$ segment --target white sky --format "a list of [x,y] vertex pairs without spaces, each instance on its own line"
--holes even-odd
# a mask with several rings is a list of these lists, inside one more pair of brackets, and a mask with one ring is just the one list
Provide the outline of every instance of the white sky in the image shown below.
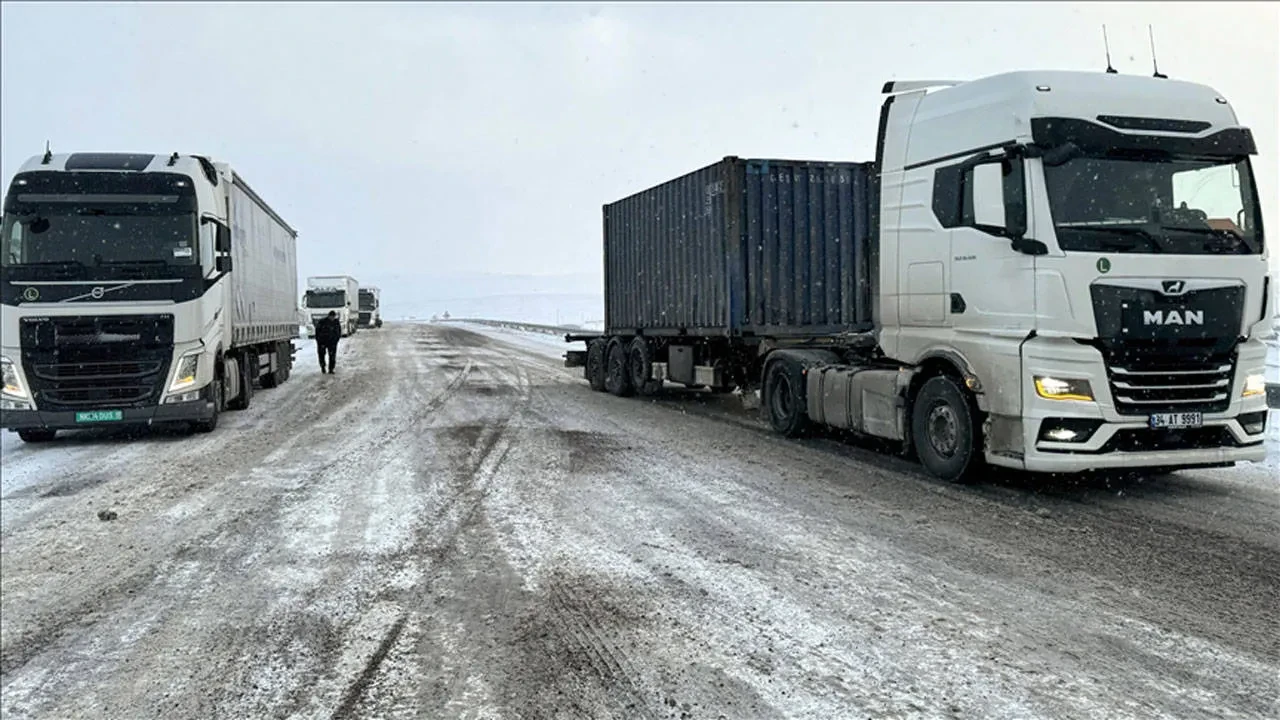
[[1124,73],[1151,74],[1146,23],[1154,23],[1162,72],[1218,88],[1255,133],[1262,156],[1256,160],[1267,225],[1279,239],[1280,14],[1275,3],[705,4],[267,4],[263,3],[102,5],[4,2],[0,10],[0,160],[5,181],[51,139],[55,151],[193,152],[225,159],[300,232],[300,272],[379,279],[474,272],[600,275],[600,205],[729,155],[832,160],[872,160],[882,83],[890,78],[969,78],[1022,68],[1103,70],[1100,25],[1107,22],[1115,65]]

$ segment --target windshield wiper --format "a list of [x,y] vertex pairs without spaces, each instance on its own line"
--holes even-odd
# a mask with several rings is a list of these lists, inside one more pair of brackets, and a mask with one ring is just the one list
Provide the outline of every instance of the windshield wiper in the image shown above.
[[1112,247],[1123,249],[1133,247],[1132,243],[1122,243],[1125,238],[1140,238],[1146,241],[1147,245],[1155,252],[1164,252],[1162,237],[1149,231],[1144,227],[1132,225],[1109,225],[1105,226],[1060,226],[1060,230],[1082,231],[1112,235],[1115,242],[1111,243]]

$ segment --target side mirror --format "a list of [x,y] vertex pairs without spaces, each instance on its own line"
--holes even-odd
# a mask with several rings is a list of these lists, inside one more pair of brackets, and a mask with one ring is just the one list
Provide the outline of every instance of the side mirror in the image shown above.
[[982,229],[999,229],[1003,235],[1006,228],[1006,214],[1003,171],[1004,162],[992,162],[978,165],[973,168],[972,175],[973,219],[975,227]]
[[229,253],[231,250],[231,236],[229,228],[219,223],[216,230],[216,251],[220,253]]
[[216,272],[223,273],[230,272],[232,269],[232,258],[228,255],[217,256],[215,263]]

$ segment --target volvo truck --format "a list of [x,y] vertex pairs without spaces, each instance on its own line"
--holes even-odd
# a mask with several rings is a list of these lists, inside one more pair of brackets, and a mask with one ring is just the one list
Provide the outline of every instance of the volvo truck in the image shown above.
[[331,311],[336,313],[341,324],[343,338],[357,333],[359,311],[358,307],[359,285],[355,278],[348,276],[317,276],[307,278],[307,289],[302,299],[302,305],[309,317],[308,336],[314,337],[316,323]]
[[382,324],[380,309],[380,289],[376,287],[359,287],[359,306],[358,327],[365,328],[380,328]]
[[228,165],[197,154],[47,153],[25,162],[8,186],[0,229],[0,370],[3,374],[0,426],[17,432],[27,442],[51,441],[58,431],[108,425],[183,423],[202,433],[216,429],[220,412],[248,408],[257,384],[269,389],[289,379],[297,330],[296,232]]
[[758,393],[762,412],[774,430],[792,438],[820,425],[889,440],[939,478],[965,482],[987,465],[1046,472],[1220,466],[1263,459],[1266,416],[1264,368],[1269,327],[1268,254],[1251,157],[1257,153],[1254,138],[1221,94],[1205,85],[1162,78],[1086,72],[1024,71],[964,82],[890,82],[885,85],[874,161],[861,163],[730,158],[603,207],[606,330],[565,336],[587,348],[566,353],[566,365],[582,368],[592,388],[621,396],[654,394],[665,383]]

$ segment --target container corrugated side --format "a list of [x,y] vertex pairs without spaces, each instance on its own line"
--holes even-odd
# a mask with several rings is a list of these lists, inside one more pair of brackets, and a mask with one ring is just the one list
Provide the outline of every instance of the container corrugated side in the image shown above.
[[869,327],[871,306],[869,166],[865,164],[729,158],[604,207],[606,327],[609,333],[688,334],[696,337],[748,333],[774,335],[821,334]]
[[869,328],[871,320],[870,217],[869,168],[866,164],[751,160],[744,162],[742,254],[745,258],[742,290],[734,293],[744,301],[734,304],[733,326],[745,332],[765,335],[822,334]]

